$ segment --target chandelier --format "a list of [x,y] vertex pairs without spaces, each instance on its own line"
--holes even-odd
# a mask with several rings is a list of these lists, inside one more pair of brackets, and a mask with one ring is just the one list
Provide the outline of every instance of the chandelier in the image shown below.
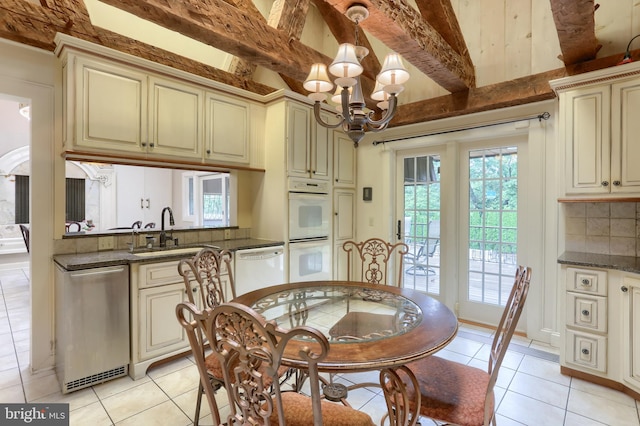
[[360,75],[363,71],[362,60],[369,52],[367,48],[358,45],[358,33],[359,23],[366,19],[369,15],[367,8],[360,4],[354,4],[348,8],[345,14],[349,19],[355,23],[355,46],[349,43],[344,43],[339,46],[337,55],[328,70],[335,78],[336,91],[331,99],[338,104],[336,117],[340,120],[335,124],[324,122],[320,115],[322,103],[335,85],[328,78],[326,65],[321,63],[313,64],[310,72],[302,87],[311,92],[308,96],[315,101],[314,106],[315,118],[320,125],[329,128],[336,128],[341,126],[353,141],[356,148],[367,131],[377,132],[385,129],[396,112],[397,104],[397,95],[404,90],[403,84],[408,80],[410,76],[403,63],[400,55],[394,52],[389,53],[385,58],[382,69],[376,78],[376,83],[371,98],[380,102],[376,105],[383,111],[382,117],[376,121],[373,111],[365,111],[365,103],[360,80]]

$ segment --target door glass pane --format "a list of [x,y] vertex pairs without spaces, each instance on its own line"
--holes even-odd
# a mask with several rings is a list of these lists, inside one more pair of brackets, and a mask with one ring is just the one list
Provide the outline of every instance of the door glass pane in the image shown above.
[[469,158],[469,262],[467,297],[469,301],[504,306],[510,292],[517,263],[516,253],[517,241],[517,147],[502,147],[470,151]]
[[440,293],[440,156],[430,156],[410,157],[404,159],[404,242],[409,245],[409,252],[405,259],[403,283],[404,287],[409,287],[437,295]]

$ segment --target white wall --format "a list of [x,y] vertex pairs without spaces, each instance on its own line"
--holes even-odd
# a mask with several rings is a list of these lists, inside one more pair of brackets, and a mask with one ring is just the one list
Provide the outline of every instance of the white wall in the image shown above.
[[[18,100],[30,102],[32,115],[31,125],[32,143],[30,155],[32,167],[31,186],[32,201],[31,206],[31,296],[31,369],[35,371],[50,368],[54,366],[53,349],[53,265],[51,261],[54,237],[54,225],[57,215],[64,214],[64,200],[56,202],[56,194],[62,193],[64,182],[64,163],[60,156],[55,154],[56,148],[61,146],[61,131],[60,127],[61,97],[56,83],[61,81],[60,66],[52,53],[39,50],[0,40],[0,93]],[[57,223],[63,224],[63,216]]]

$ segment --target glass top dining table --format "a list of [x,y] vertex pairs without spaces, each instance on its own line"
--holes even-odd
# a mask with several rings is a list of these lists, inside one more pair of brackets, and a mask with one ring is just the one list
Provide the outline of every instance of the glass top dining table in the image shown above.
[[[445,347],[456,335],[458,328],[457,318],[448,307],[427,294],[411,289],[349,281],[313,281],[285,284],[262,288],[242,295],[233,300],[251,307],[267,320],[276,322],[279,327],[286,329],[301,325],[310,326],[324,333],[330,343],[329,355],[317,366],[321,372],[353,372],[373,370],[405,364],[430,355]],[[313,343],[303,340],[291,340],[287,346],[282,363],[291,367],[304,367],[304,363],[297,354],[302,347],[309,346],[313,349]]]

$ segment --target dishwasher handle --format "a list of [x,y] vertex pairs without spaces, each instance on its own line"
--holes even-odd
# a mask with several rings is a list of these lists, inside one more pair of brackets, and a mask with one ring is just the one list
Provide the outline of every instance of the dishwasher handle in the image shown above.
[[268,259],[282,255],[284,251],[282,247],[277,249],[252,250],[246,253],[239,251],[237,255],[237,259],[248,260],[255,260]]
[[77,271],[71,272],[69,276],[72,277],[82,277],[96,275],[102,275],[116,273],[120,273],[126,271],[124,266],[119,267],[109,268],[110,269],[104,268],[100,268]]

